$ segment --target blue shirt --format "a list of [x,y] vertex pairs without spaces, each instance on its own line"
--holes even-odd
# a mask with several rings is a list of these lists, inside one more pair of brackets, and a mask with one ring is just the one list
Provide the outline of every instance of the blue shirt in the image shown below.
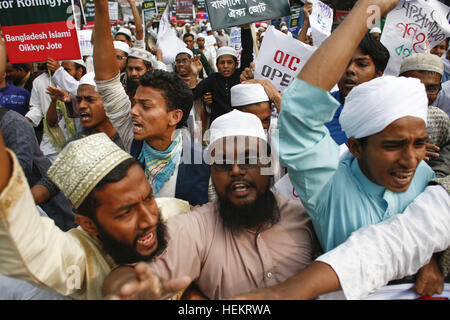
[[15,86],[7,83],[4,88],[0,88],[0,105],[8,109],[16,111],[24,116],[29,110],[30,92],[24,88]]
[[328,252],[346,240],[352,232],[364,226],[381,222],[398,213],[402,213],[409,204],[424,190],[428,183],[434,176],[434,172],[423,160],[417,168],[413,179],[408,190],[401,193],[395,193],[382,186],[372,183],[360,170],[357,159],[352,156],[348,160],[339,161],[339,147],[331,137],[328,129],[324,124],[330,121],[340,104],[329,93],[296,78],[283,94],[282,106],[278,124],[279,130],[280,156],[281,164],[288,168],[288,174],[307,212],[312,219],[315,230],[323,249]]
[[330,94],[341,104],[337,110],[334,115],[332,120],[329,122],[325,123],[325,126],[329,129],[331,137],[333,138],[338,145],[347,144],[348,140],[348,139],[345,133],[342,129],[339,121],[339,117],[343,109],[343,103],[341,98],[340,91],[335,91]]

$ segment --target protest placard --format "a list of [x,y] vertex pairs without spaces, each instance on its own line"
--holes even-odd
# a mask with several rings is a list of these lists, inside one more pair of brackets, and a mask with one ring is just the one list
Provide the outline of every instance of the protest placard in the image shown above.
[[127,23],[132,20],[134,19],[133,16],[130,4],[126,0],[124,1],[120,1],[119,4],[122,15],[122,18],[125,23]]
[[109,13],[110,23],[112,25],[117,25],[117,23],[119,19],[119,7],[118,2],[109,1],[108,4]]
[[314,52],[316,48],[305,44],[298,40],[275,29],[275,26],[270,26],[266,32],[258,55],[255,60],[255,78],[260,79],[269,79],[275,87],[282,93],[297,75]]
[[176,3],[176,16],[177,20],[184,20],[193,21],[194,19],[193,3],[192,0],[177,0]]
[[403,59],[415,53],[420,53],[429,52],[435,46],[450,36],[450,26],[447,19],[450,13],[450,8],[436,0],[415,0],[409,1],[401,0],[395,9],[388,13],[380,41],[389,50],[390,58],[384,73],[386,75],[398,75]]
[[158,14],[158,12],[157,5],[155,0],[144,0],[142,3],[142,15],[144,23],[144,25],[148,25],[147,24],[152,18],[154,14]]
[[237,27],[232,27],[230,33],[230,38],[229,45],[236,50],[238,57],[238,65],[240,64],[240,60],[242,53],[241,31],[241,28]]
[[294,35],[292,36],[297,37],[299,31],[300,23],[300,18],[302,15],[303,14],[302,7],[298,6],[294,6],[292,7],[291,8],[291,17],[289,27],[289,31]]
[[313,41],[315,47],[319,47],[322,42],[330,35],[333,23],[333,10],[329,6],[318,0],[307,0],[313,4],[311,14],[309,18],[312,33],[312,37]]
[[92,31],[93,30],[79,30],[78,32],[79,44],[82,57],[83,56],[92,56],[93,54],[93,44],[91,43]]
[[51,57],[57,60],[81,59],[81,57],[78,41],[77,32],[74,19],[74,11],[70,0],[57,0],[50,2],[25,0],[23,1],[2,1],[0,8],[0,23],[7,49],[9,59],[11,63],[22,63],[41,62],[46,61],[47,57]]
[[291,15],[290,9],[289,0],[268,1],[269,0],[254,0],[250,1],[246,0],[206,0],[206,5],[211,24],[212,29],[215,30],[226,28],[234,26],[238,26],[264,20],[268,20]]

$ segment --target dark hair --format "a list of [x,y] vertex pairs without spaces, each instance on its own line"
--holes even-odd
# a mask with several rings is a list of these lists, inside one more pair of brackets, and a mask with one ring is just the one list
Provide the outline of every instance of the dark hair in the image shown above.
[[190,36],[191,38],[192,36],[193,40],[195,39],[194,35],[190,33],[185,33],[183,36],[183,42],[185,38]]
[[12,67],[15,69],[21,69],[25,71],[25,72],[29,72],[31,69],[31,64],[27,63],[18,63],[16,64],[12,64]]
[[105,187],[108,184],[117,182],[123,179],[127,174],[129,168],[134,165],[139,163],[136,159],[132,158],[128,158],[122,162],[118,165],[105,176],[94,188],[87,196],[77,209],[77,213],[81,215],[86,216],[93,220],[93,221],[97,222],[96,217],[96,210],[100,204],[94,195],[95,191],[98,191]]
[[187,120],[193,104],[193,95],[192,91],[184,80],[183,80],[175,73],[156,69],[145,73],[140,80],[140,85],[153,88],[161,91],[167,105],[168,111],[172,111],[178,109],[182,110],[183,114],[181,121],[177,125],[177,129],[185,127],[187,124]]
[[130,37],[126,34],[122,32],[118,33],[120,32],[116,33],[116,37],[118,35],[124,35],[128,41],[131,41],[132,40],[131,37]]
[[369,55],[373,60],[375,65],[376,71],[384,72],[390,57],[389,51],[386,48],[380,41],[373,37],[370,33],[366,33],[366,34],[362,40],[359,45],[359,49],[365,54]]

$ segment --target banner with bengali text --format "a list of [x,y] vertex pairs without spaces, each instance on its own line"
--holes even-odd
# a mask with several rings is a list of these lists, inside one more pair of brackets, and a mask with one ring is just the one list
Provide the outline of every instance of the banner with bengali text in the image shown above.
[[206,5],[212,29],[215,30],[222,29],[230,27],[243,25],[264,20],[269,20],[290,15],[291,14],[289,0],[267,1],[269,0],[206,0]]
[[390,55],[390,59],[386,68],[384,74],[397,76],[403,59],[415,53],[429,53],[432,48],[450,36],[450,26],[448,20],[450,13],[450,8],[437,0],[415,0],[409,1],[401,0],[396,8],[390,12],[387,16],[380,40],[389,51]]

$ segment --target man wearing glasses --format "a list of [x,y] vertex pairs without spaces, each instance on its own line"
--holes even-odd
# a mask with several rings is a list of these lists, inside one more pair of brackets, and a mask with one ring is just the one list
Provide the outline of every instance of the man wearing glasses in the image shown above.
[[[152,293],[156,286],[162,284],[159,280],[148,286],[142,284],[142,270],[146,274],[166,280],[188,276],[208,299],[222,299],[254,289],[279,284],[310,264],[317,244],[310,219],[299,202],[288,199],[281,195],[272,193],[269,182],[271,177],[265,174],[265,170],[270,164],[270,148],[267,144],[267,138],[259,118],[252,114],[235,110],[217,118],[212,124],[210,130],[210,143],[205,161],[211,160],[211,175],[218,196],[217,200],[208,203],[184,217],[169,219],[167,224],[169,237],[167,250],[156,260],[148,265],[142,264],[135,267],[125,266],[117,269],[110,274],[104,284],[104,294],[119,294],[114,298],[155,298]],[[128,290],[135,285],[140,285],[138,290]],[[125,285],[124,279],[129,289],[119,290]]]

